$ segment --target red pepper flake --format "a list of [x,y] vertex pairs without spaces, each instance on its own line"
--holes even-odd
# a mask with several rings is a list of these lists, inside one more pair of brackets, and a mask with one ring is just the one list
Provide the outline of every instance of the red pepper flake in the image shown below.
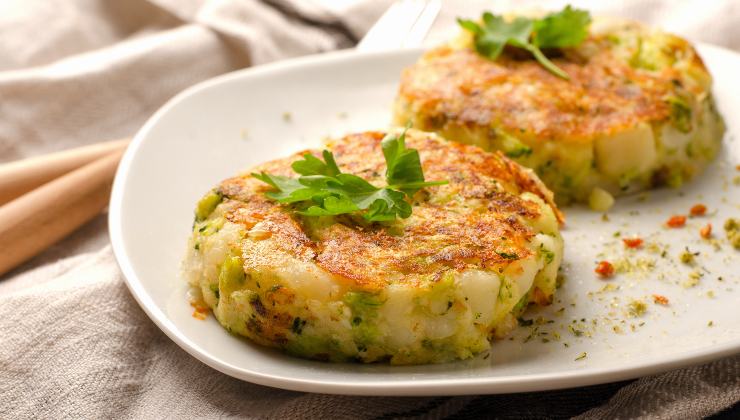
[[712,233],[712,227],[711,223],[708,223],[707,225],[700,229],[700,236],[705,239],[709,239],[711,237]]
[[653,294],[654,303],[662,305],[668,305],[669,303],[669,299],[664,296],[656,294]]
[[644,242],[643,239],[639,238],[640,237],[636,237],[632,238],[624,238],[623,241],[624,245],[628,248],[640,248]]
[[738,171],[740,171],[740,165],[736,165],[735,169]]
[[674,215],[667,220],[666,225],[671,228],[679,228],[684,226],[686,221],[686,216],[682,215]]
[[693,216],[702,216],[706,214],[707,208],[705,205],[701,204],[697,204],[693,206],[692,206],[690,210],[690,215]]
[[606,261],[600,261],[594,271],[603,278],[608,278],[614,275],[615,270],[613,266],[610,262]]
[[200,320],[205,320],[207,317],[209,311],[209,307],[201,306],[195,303],[191,302],[191,305],[194,309],[192,316],[193,317]]

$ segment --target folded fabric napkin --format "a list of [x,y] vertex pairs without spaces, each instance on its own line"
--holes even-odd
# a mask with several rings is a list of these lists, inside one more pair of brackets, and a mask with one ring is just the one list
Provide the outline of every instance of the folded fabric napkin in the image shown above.
[[[209,368],[181,350],[150,321],[128,292],[109,246],[104,215],[99,217],[59,244],[0,280],[0,418],[155,418],[228,417],[287,418],[442,418],[446,417],[577,418],[700,418],[737,405],[740,400],[740,357],[735,356],[707,364],[632,381],[568,390],[510,395],[424,398],[334,396],[283,391],[239,381]],[[285,58],[352,46],[384,11],[390,1],[348,0],[285,1],[128,0],[120,3],[103,0],[8,0],[0,4],[0,162],[132,134],[166,100],[193,83],[239,68]],[[686,1],[571,2],[598,12],[636,17],[689,37],[740,49],[740,5],[732,0],[712,2]],[[455,15],[487,8],[510,9],[523,2],[453,2],[447,2],[429,41],[443,39]],[[561,8],[564,2],[537,2],[542,9]]]

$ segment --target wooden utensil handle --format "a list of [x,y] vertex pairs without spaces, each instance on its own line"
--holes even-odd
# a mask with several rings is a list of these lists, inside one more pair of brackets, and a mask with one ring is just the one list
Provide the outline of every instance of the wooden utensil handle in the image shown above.
[[0,205],[5,203],[45,183],[95,160],[114,152],[124,150],[127,146],[130,139],[119,140],[99,143],[59,152],[12,162],[0,165]]
[[98,214],[108,203],[113,177],[124,150],[118,150],[64,175],[0,207],[0,276],[64,237]]

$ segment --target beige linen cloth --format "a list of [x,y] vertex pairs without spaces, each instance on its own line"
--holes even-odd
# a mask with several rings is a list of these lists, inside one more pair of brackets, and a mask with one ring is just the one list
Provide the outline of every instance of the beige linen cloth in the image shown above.
[[[612,417],[697,418],[721,412],[728,418],[736,414],[740,393],[740,357],[735,357],[639,380],[571,390],[511,395],[426,398],[372,398],[298,393],[263,387],[230,378],[196,361],[160,332],[129,295],[108,244],[105,217],[100,216],[70,237],[22,267],[0,279],[0,418],[175,418],[208,417],[303,418],[441,418],[488,417],[515,418]],[[165,101],[188,86],[218,74],[279,59],[352,46],[386,8],[389,1],[333,0],[298,1],[108,0],[7,0],[0,2],[0,162],[132,134]],[[633,16],[689,37],[740,49],[740,1],[644,1],[587,3],[593,11]],[[459,10],[472,8],[470,2],[447,2],[432,36],[441,34]],[[488,8],[511,8],[515,2],[484,2]],[[561,7],[561,2],[544,2],[539,7]]]

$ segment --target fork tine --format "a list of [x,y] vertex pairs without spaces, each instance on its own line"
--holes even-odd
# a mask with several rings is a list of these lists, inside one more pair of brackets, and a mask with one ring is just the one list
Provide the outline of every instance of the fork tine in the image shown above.
[[[414,34],[415,45],[419,44],[439,11],[440,0],[401,0],[392,4],[389,8],[373,26],[358,44],[356,49],[364,51],[381,50],[400,48],[406,46],[406,42],[411,31],[420,31]],[[430,22],[423,24],[417,30],[413,29],[421,18]],[[437,5],[436,12],[434,6],[429,10],[430,3]]]
[[406,48],[409,48],[421,46],[426,36],[437,17],[441,9],[442,4],[441,0],[430,0],[425,2],[426,4],[419,17],[416,21],[404,40],[402,46]]

